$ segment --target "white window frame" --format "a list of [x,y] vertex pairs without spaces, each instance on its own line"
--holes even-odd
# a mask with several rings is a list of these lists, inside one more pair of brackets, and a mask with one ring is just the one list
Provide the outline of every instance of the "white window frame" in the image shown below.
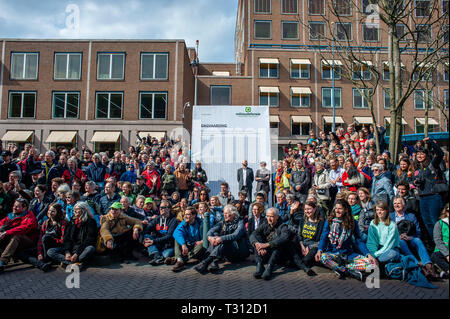
[[[333,97],[332,90],[334,89],[331,87],[322,87],[321,90],[322,93],[321,98],[322,102],[321,100],[322,108],[332,109],[332,100],[330,106],[324,106],[324,90],[330,90],[330,99],[334,98]],[[336,92],[339,91],[340,93],[339,105],[336,105],[335,103],[335,108],[342,108],[342,88],[340,87],[336,87],[334,88],[335,90],[334,99],[336,99]]]
[[[293,119],[291,117],[291,132],[290,130],[291,136],[304,136],[309,135],[310,129],[311,131],[312,123],[298,122],[296,122],[294,123]],[[294,135],[293,132],[293,128],[294,124],[298,124],[300,129],[300,134],[298,135]],[[308,132],[303,132],[302,127],[303,124],[307,124],[309,127],[307,131]]]
[[[348,14],[336,14],[340,17],[352,16],[353,10],[353,0],[349,0],[350,9],[350,13]],[[336,0],[333,0],[333,4],[336,4]]]
[[444,89],[443,93],[444,99],[444,107],[445,109],[449,109],[449,104],[445,102],[448,101],[449,101],[449,91],[448,89]]
[[386,104],[386,97],[389,98],[389,102],[390,100],[390,96],[388,90],[390,89],[386,88],[383,88],[382,92],[383,96],[383,108],[388,110],[389,108],[390,110],[390,103],[388,104]]
[[[352,79],[355,80],[361,80],[370,81],[372,77],[372,75],[370,71],[370,68],[371,66],[364,64],[360,64],[354,63],[352,67]],[[358,73],[358,71],[354,69],[355,67],[360,69],[359,72],[360,73],[359,76],[361,77],[355,77],[355,73]],[[366,74],[368,74],[368,77],[365,77]]]
[[[35,91],[10,91],[9,94],[9,99],[8,118],[19,119],[29,119],[36,118],[36,112],[37,96],[37,92]],[[24,109],[24,94],[33,94],[34,96],[34,116],[32,117],[23,117]],[[21,94],[21,112],[20,117],[13,117],[11,116],[12,108],[12,94]]]
[[[166,91],[140,91],[139,94],[139,119],[142,120],[162,120],[167,119],[168,107],[168,92]],[[165,107],[165,117],[163,118],[155,118],[155,95],[158,94],[165,95],[166,104]],[[152,95],[152,118],[142,117],[141,118],[142,96],[143,94],[150,95]]]
[[229,89],[229,104],[224,104],[227,105],[232,105],[232,86],[230,85],[211,85],[210,88],[210,105],[215,105],[217,104],[212,104],[212,99],[213,95],[212,93],[214,88],[225,88]]
[[[116,92],[102,91],[98,91],[100,92],[96,92],[95,119],[108,120],[116,120],[123,119],[124,107],[124,92]],[[110,117],[111,105],[111,95],[114,94],[118,94],[122,96],[121,114],[120,118],[112,118]],[[107,117],[105,118],[98,117],[98,95],[100,94],[107,94],[108,96],[108,106]]]
[[[168,80],[169,74],[169,53],[163,52],[141,52],[140,61],[140,80],[147,81],[161,81]],[[167,61],[166,66],[166,77],[164,78],[156,78],[156,56],[159,56],[157,55],[166,56]],[[152,55],[153,57],[153,77],[151,78],[144,78],[142,72],[143,74],[143,60],[144,56],[149,56]]]
[[[341,74],[342,71],[340,66],[335,64],[333,68],[333,65],[322,63],[321,72],[321,78],[325,80],[332,80],[333,78],[333,73],[334,75],[334,79],[337,80],[341,80],[342,77]],[[324,77],[324,66],[330,68],[330,77]],[[339,76],[336,75],[336,71],[337,69],[339,70],[338,74]]]
[[[11,72],[10,79],[13,80],[36,80],[38,79],[39,67],[39,52],[12,52],[11,55]],[[22,70],[22,77],[13,78],[13,64],[14,56],[16,55],[24,55],[23,65]],[[25,77],[26,66],[26,62],[29,55],[30,56],[32,55],[37,57],[36,68],[36,73],[34,77]]]
[[[80,92],[78,91],[53,91],[52,94],[52,119],[77,119],[79,118],[80,108]],[[67,102],[68,94],[74,94],[78,95],[77,113],[76,117],[67,117]],[[64,94],[64,117],[56,117],[55,114],[55,105],[54,103],[56,94]]]
[[[353,106],[354,109],[368,109],[368,103],[365,99],[364,95],[361,95],[361,99],[362,105],[360,106],[356,106],[355,103],[355,97],[356,99],[355,92],[360,93],[357,88],[352,88],[352,92]],[[361,89],[364,91],[369,90],[367,89]],[[365,105],[365,101],[367,105],[366,107]]]
[[[253,23],[254,28],[254,32],[253,33],[254,39],[271,40],[272,38],[272,20],[254,20],[254,25]],[[256,23],[260,23],[262,22],[269,23],[270,25],[270,33],[269,37],[257,37],[256,34]]]
[[[55,52],[54,57],[54,80],[68,80],[70,81],[81,80],[81,75],[82,57],[82,53],[70,52],[65,53],[63,52]],[[57,78],[56,73],[56,57],[63,55],[67,56],[66,65],[66,76],[63,78]],[[77,56],[75,55],[80,56],[80,60],[79,71],[78,70],[79,77],[77,78],[69,78],[68,76],[69,72],[69,68],[70,58],[72,56]]]
[[[414,109],[417,110],[425,110],[425,91],[427,90],[421,89],[418,89],[414,90]],[[416,100],[418,98],[417,94],[420,92],[422,92],[422,103],[423,107],[421,108],[417,108],[416,105],[417,105]],[[430,90],[429,93],[431,96],[428,98],[431,99],[429,110],[432,110],[433,108],[433,91]]]
[[[433,30],[432,25],[426,24],[416,24],[415,27],[416,32],[417,36],[416,37],[417,43],[430,43],[432,41],[433,37]],[[419,41],[419,32],[417,32],[417,27],[420,26],[428,26],[430,31],[430,34],[429,41]]]
[[[293,108],[310,108],[311,106],[311,94],[293,94],[291,90],[290,97],[290,106]],[[293,100],[294,96],[298,96],[300,100],[300,105],[296,106],[293,105]],[[303,105],[302,102],[302,96],[307,96],[309,101],[309,105]]]
[[[126,58],[125,53],[114,53],[102,52],[98,52],[97,57],[97,80],[101,81],[105,81],[124,80],[125,76],[125,65],[126,61],[125,60]],[[120,78],[112,78],[112,64],[113,66],[112,60],[112,56],[114,56],[115,55],[122,55],[123,57],[122,73],[122,77]],[[109,55],[110,57],[109,73],[109,77],[107,78],[100,78],[99,75],[99,70],[100,66],[99,59],[100,61],[100,56],[106,56]]]
[[[298,21],[291,21],[286,20],[282,21],[281,31],[282,39],[283,40],[299,40],[300,34],[299,36],[300,31],[299,29],[299,25]],[[295,38],[285,38],[284,35],[284,25],[285,23],[296,24],[297,26],[297,37]]]
[[[311,69],[311,65],[309,64],[292,64],[292,62],[291,60],[290,67],[290,78],[293,79],[310,79]],[[292,76],[292,72],[293,68],[294,65],[298,66],[299,70],[299,76],[297,77]],[[308,75],[307,77],[303,77],[302,74],[302,68],[301,67],[307,65]]]
[[[353,26],[351,22],[336,22],[334,25],[334,30],[336,39],[339,41],[353,41]],[[338,25],[350,25],[350,30],[349,34],[350,38],[348,39],[338,39],[337,34],[338,36],[338,29],[337,31]]]
[[[259,78],[270,79],[278,79],[279,77],[279,64],[275,63],[259,63]],[[261,64],[262,64],[269,66],[267,68],[268,73],[267,76],[261,76]],[[277,76],[275,77],[270,75],[270,70],[271,70],[270,66],[272,65],[276,65],[277,67]],[[264,67],[263,69],[265,69]]]

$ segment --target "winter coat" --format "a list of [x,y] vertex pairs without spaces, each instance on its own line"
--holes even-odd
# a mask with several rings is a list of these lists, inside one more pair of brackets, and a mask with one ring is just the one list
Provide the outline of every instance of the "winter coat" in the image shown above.
[[[33,212],[39,224],[40,223],[46,219],[48,210],[50,205],[52,202],[50,198],[46,196],[45,195],[42,201],[39,205],[38,200],[38,198],[33,198],[31,201],[28,209]],[[38,204],[39,206],[39,208],[37,208]]]
[[247,238],[244,221],[241,219],[236,218],[235,220],[228,222],[222,221],[218,223],[208,231],[207,236],[219,236],[223,243],[236,242],[237,245],[242,249],[248,248],[248,243]]
[[107,214],[109,210],[111,205],[115,202],[119,202],[121,198],[119,194],[115,193],[114,194],[110,199],[107,194],[101,197],[100,198],[99,203],[100,209],[100,213],[103,215]]
[[161,190],[165,190],[169,192],[170,193],[178,190],[178,185],[176,176],[172,173],[167,174],[166,172],[162,177],[161,180]]
[[107,167],[101,163],[97,164],[93,163],[88,166],[86,170],[86,174],[89,180],[96,182],[104,182],[105,178],[105,176],[107,173]]
[[141,231],[144,229],[140,220],[130,217],[122,213],[116,218],[113,217],[112,213],[108,213],[108,214],[101,216],[100,221],[101,226],[100,229],[100,235],[104,244],[105,244],[110,240],[114,240],[112,235],[119,235],[124,233],[128,231],[132,228]]
[[178,186],[178,189],[182,191],[184,190],[188,190],[189,188],[188,181],[190,180],[191,176],[190,172],[186,170],[183,172],[181,172],[177,169],[174,173],[176,177]]
[[7,236],[14,236],[27,235],[31,240],[35,241],[38,236],[38,224],[33,212],[28,210],[18,215],[11,213],[1,220],[0,221],[0,228],[2,232],[5,231]]
[[[156,194],[160,189],[161,185],[161,181],[160,176],[155,169],[151,171],[147,170],[142,173],[142,176],[144,176],[146,180],[146,184],[150,189],[150,194]],[[153,178],[156,177],[156,181],[155,185],[153,182]]]
[[386,177],[385,173],[381,173],[380,175],[374,177],[372,182],[371,197],[376,203],[378,200],[382,200],[388,203],[393,200],[394,194],[392,184],[389,178]]
[[429,163],[425,168],[416,170],[414,175],[414,183],[417,187],[419,196],[423,196],[432,195],[436,194],[433,188],[437,181],[440,181],[444,179],[443,173],[440,168],[440,164],[443,158],[444,154],[440,147],[432,141],[428,141],[428,145],[430,145],[435,155],[433,157]]
[[192,225],[187,224],[186,221],[183,221],[178,225],[173,234],[174,238],[180,246],[184,245],[184,244],[188,245],[192,245],[196,242],[202,240],[203,228],[203,221],[198,216]]
[[[68,223],[66,220],[62,220],[60,227],[57,227],[57,229],[55,234],[53,237],[56,244],[62,245],[65,231],[66,228]],[[48,227],[48,222],[44,222],[41,227],[38,244],[37,245],[37,249],[38,255],[43,255],[44,257],[43,244],[42,239],[45,234],[46,236],[46,234]]]
[[321,200],[325,200],[325,201],[330,199],[329,189],[331,186],[331,184],[329,180],[328,171],[324,169],[321,173],[317,172],[314,176],[313,183],[313,185],[318,187],[318,190],[316,190],[319,199]]
[[173,234],[175,230],[178,225],[178,221],[174,215],[170,214],[165,221],[161,216],[150,221],[150,222],[144,230],[142,234],[143,238],[146,235],[151,235],[153,239],[154,245],[160,246],[164,249],[174,248],[174,241]]
[[269,224],[267,220],[260,224],[258,228],[254,231],[250,237],[250,241],[253,246],[256,242],[262,243],[269,243],[271,249],[276,249],[280,248],[289,242],[291,235],[287,224],[282,223],[281,219],[278,219],[277,223],[273,227]]
[[74,217],[68,224],[65,231],[63,241],[63,247],[66,252],[75,253],[80,256],[84,249],[90,246],[95,247],[97,239],[98,232],[97,225],[96,221],[92,218],[88,217],[86,221],[82,223],[79,229],[75,223]]
[[[309,169],[307,168],[302,168],[300,171],[296,170],[292,171],[291,175],[289,179],[289,182],[292,188],[293,193],[296,198],[300,198],[300,196],[304,197],[307,196],[311,183],[311,174]],[[300,187],[300,191],[297,191],[295,187],[299,185]]]

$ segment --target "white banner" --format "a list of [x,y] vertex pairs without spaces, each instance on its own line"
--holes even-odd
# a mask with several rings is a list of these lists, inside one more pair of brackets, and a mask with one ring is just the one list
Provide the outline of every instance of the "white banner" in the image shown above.
[[[193,106],[192,141],[192,169],[196,161],[200,161],[208,176],[207,186],[211,188],[210,196],[220,194],[220,184],[225,180],[230,186],[230,191],[236,199],[238,191],[237,170],[242,167],[242,161],[246,160],[256,176],[256,170],[260,168],[260,162],[265,160],[267,169],[271,170],[271,148],[269,107],[257,106]],[[253,200],[257,182],[253,182],[252,194]]]

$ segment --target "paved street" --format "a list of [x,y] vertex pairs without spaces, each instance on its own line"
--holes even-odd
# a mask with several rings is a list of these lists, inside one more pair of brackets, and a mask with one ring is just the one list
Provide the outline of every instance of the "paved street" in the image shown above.
[[328,270],[316,267],[313,269],[320,274],[312,278],[307,277],[304,272],[278,267],[274,280],[266,281],[253,279],[252,274],[255,268],[251,262],[241,263],[237,269],[231,264],[221,264],[222,274],[200,275],[189,267],[181,273],[175,274],[170,270],[171,266],[164,265],[156,267],[147,264],[142,260],[127,264],[115,263],[109,266],[93,265],[80,274],[80,288],[68,289],[65,284],[68,274],[60,268],[56,268],[47,273],[23,264],[16,264],[9,267],[0,275],[0,298],[35,298],[39,299],[60,298],[68,299],[85,298],[116,298],[125,299],[129,298],[146,299],[171,298],[180,299],[191,298],[212,299],[216,298],[237,299],[256,299],[275,298],[279,299],[338,298],[359,299],[363,298],[384,299],[407,299],[411,298],[428,299],[449,299],[449,281],[435,283],[438,289],[417,288],[406,283],[392,280],[381,280],[380,289],[367,289],[365,284],[352,279],[339,280]]

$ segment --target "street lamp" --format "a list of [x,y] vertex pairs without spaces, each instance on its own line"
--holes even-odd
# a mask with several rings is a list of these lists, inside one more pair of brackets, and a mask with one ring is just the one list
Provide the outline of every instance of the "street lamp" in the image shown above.
[[189,101],[185,103],[183,109],[182,115],[183,127],[184,125],[184,120],[185,108],[188,107],[189,109],[190,105],[190,102]]
[[331,93],[332,105],[333,119],[332,128],[332,132],[335,132],[335,82],[334,71],[335,73],[334,66],[334,22],[331,22],[332,42],[332,48],[331,46],[332,52],[332,66],[331,70],[332,78],[332,95]]

